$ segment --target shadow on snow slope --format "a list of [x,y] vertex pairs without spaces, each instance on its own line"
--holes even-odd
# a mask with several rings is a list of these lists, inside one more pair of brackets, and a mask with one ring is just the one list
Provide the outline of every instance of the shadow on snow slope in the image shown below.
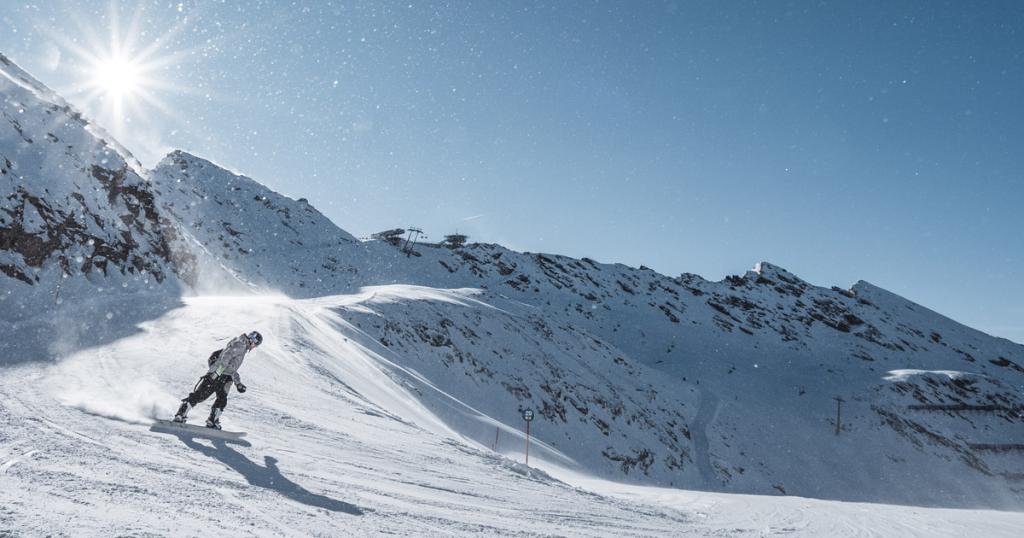
[[137,295],[80,301],[63,308],[45,309],[36,315],[6,320],[0,314],[0,362],[0,366],[11,366],[36,361],[58,361],[80,351],[100,347],[141,333],[140,324],[160,318],[169,312],[186,305],[179,296],[155,295]]
[[196,442],[193,434],[186,432],[164,432],[173,434],[188,447],[226,465],[243,476],[250,485],[272,490],[291,500],[317,508],[354,515],[363,515],[363,510],[352,504],[322,495],[313,493],[282,475],[277,465],[278,460],[271,456],[264,456],[265,465],[261,466],[249,459],[239,452],[228,446],[229,440],[212,439],[213,447]]

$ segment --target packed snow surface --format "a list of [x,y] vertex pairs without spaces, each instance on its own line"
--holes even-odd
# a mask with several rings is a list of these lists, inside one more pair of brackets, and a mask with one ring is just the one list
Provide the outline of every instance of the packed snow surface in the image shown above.
[[[236,533],[258,536],[449,536],[853,536],[1015,536],[1024,521],[1021,513],[834,502],[792,497],[748,496],[627,485],[597,478],[559,457],[554,449],[531,451],[530,467],[524,466],[519,423],[504,424],[497,452],[457,433],[431,409],[445,407],[466,417],[475,415],[470,405],[440,390],[408,366],[395,363],[337,316],[340,309],[373,309],[375,301],[420,300],[431,294],[444,301],[473,301],[471,293],[397,286],[317,299],[295,300],[277,296],[195,298],[143,326],[139,333],[103,346],[82,350],[56,363],[26,363],[4,369],[0,385],[0,536],[172,535],[185,536]],[[249,433],[241,443],[150,431],[153,417],[167,416],[204,370],[206,355],[234,335],[224,328],[259,329],[269,338],[249,356],[241,372],[251,390],[242,395],[232,392],[223,421],[225,428]],[[192,423],[204,419],[209,402],[192,411]]]

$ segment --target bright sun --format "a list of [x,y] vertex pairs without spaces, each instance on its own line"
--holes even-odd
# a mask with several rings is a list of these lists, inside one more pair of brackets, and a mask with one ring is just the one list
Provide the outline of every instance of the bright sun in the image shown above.
[[115,136],[129,139],[129,131],[137,133],[156,128],[160,122],[155,120],[160,116],[172,117],[170,107],[160,98],[171,93],[177,95],[195,93],[192,88],[175,85],[166,77],[175,75],[172,69],[191,56],[197,49],[172,49],[178,35],[186,29],[187,23],[184,19],[159,33],[146,32],[146,3],[138,2],[133,13],[121,12],[125,6],[111,1],[105,29],[82,26],[78,40],[55,30],[46,31],[47,35],[75,59],[70,62],[77,70],[77,83],[67,90],[66,94]]
[[107,95],[116,99],[132,96],[141,89],[143,83],[139,66],[128,60],[115,58],[102,61],[95,66],[95,71],[92,82],[96,87]]

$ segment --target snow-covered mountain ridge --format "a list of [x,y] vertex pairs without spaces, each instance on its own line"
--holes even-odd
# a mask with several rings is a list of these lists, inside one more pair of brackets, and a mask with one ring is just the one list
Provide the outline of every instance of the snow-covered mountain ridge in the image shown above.
[[[976,448],[990,444],[1015,445],[1022,441],[1019,407],[1024,347],[974,330],[864,281],[848,289],[816,287],[772,263],[761,263],[749,272],[713,283],[691,273],[672,278],[647,269],[546,254],[519,253],[489,243],[453,248],[420,244],[411,257],[386,241],[354,242],[334,225],[310,224],[290,217],[309,213],[308,202],[280,198],[269,208],[258,184],[233,182],[229,173],[198,157],[176,152],[154,172],[159,193],[169,184],[178,186],[174,205],[188,204],[187,189],[200,184],[204,196],[236,197],[231,204],[193,205],[189,220],[206,222],[217,234],[205,251],[234,275],[254,275],[262,286],[302,297],[355,291],[366,285],[412,284],[433,289],[480,289],[477,301],[492,308],[472,307],[460,302],[393,299],[343,316],[396,354],[395,360],[424,373],[441,387],[508,425],[516,422],[518,409],[533,407],[546,431],[539,435],[562,454],[600,474],[660,484],[757,493],[784,493],[848,499],[940,503],[1016,503],[1022,489],[1014,465],[1020,456]],[[262,230],[255,238],[286,237],[280,227],[309,229],[311,248],[287,238],[272,247],[248,242],[255,235],[223,233],[230,229]],[[932,371],[955,371],[984,380],[967,396],[954,385],[936,384]],[[962,405],[943,421],[909,405]],[[460,432],[486,445],[495,432],[461,422]],[[906,402],[906,385],[930,387],[924,402]],[[836,397],[846,400],[838,438],[835,434]],[[899,383],[888,378],[894,370],[920,371]],[[971,407],[1000,400],[1000,410],[980,412]],[[218,252],[226,240],[233,254],[221,257]],[[628,391],[613,381],[641,382]],[[623,398],[641,391],[651,399]],[[182,169],[202,170],[188,177]]]
[[[298,290],[310,287],[317,289],[318,272],[341,268],[336,254],[346,246],[356,242],[354,238],[336,226],[305,201],[295,201],[274,192],[247,177],[234,174],[205,160],[176,150],[167,156],[150,174],[161,212],[178,225],[182,240],[175,243],[175,251],[197,262],[197,285],[219,288],[264,289],[282,285],[275,276],[286,270],[294,276],[288,283]],[[275,272],[267,274],[260,259],[272,260],[268,269]]]
[[[131,156],[66,102],[0,54],[0,189],[0,274],[0,325],[14,332],[32,332],[40,338],[1,339],[0,352],[10,355],[52,354],[63,339],[102,341],[125,332],[134,320],[115,320],[106,327],[95,327],[84,334],[75,323],[56,323],[54,316],[36,320],[38,312],[62,310],[64,305],[78,305],[77,317],[98,304],[96,297],[144,296],[151,305],[175,301],[183,290],[176,272],[186,260],[173,260],[166,223],[155,205],[155,197]],[[101,318],[114,312],[100,306],[91,313]]]
[[152,192],[127,159],[110,141],[98,135],[80,114],[18,68],[4,56],[0,55],[0,92],[3,96],[0,111],[0,178],[5,183],[0,232],[3,248],[4,262],[0,268],[7,276],[31,285],[42,285],[47,275],[39,274],[45,262],[54,260],[66,275],[97,275],[109,279],[114,272],[124,274],[147,273],[158,283],[166,279],[173,268]]

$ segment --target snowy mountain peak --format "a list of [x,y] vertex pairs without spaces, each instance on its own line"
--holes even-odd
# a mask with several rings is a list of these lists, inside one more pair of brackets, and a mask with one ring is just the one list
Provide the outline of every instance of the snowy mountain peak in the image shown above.
[[867,297],[874,297],[876,298],[887,297],[895,300],[908,301],[901,296],[883,288],[864,280],[859,280],[851,287],[851,291],[860,296]]
[[181,150],[176,150],[167,155],[150,174],[161,212],[175,223],[182,239],[174,244],[175,251],[196,261],[197,281],[219,288],[272,289],[295,295],[310,295],[312,289],[322,289],[323,278],[338,274],[349,275],[351,269],[341,261],[341,246],[358,243],[355,238],[339,228],[305,200],[295,200],[274,191],[248,177]]
[[197,173],[191,176],[196,179],[238,179],[256,182],[241,173],[214,162],[208,159],[180,149],[175,149],[168,153],[153,169],[158,169],[169,166],[174,166],[183,169],[189,169],[197,171],[208,170],[207,174]]
[[[0,78],[5,78],[7,82],[18,86],[24,93],[33,97],[25,100],[15,98],[8,103],[21,111],[25,110],[25,105],[36,106],[33,102],[44,103],[48,109],[47,115],[61,112],[71,121],[97,139],[105,146],[112,148],[131,170],[135,174],[144,177],[144,168],[129,150],[122,145],[102,127],[84,117],[82,113],[69,104],[64,98],[27,72],[6,56],[0,53]],[[4,96],[5,99],[11,99],[13,94]]]
[[167,154],[155,167],[154,171],[169,168],[177,168],[183,172],[181,179],[189,179],[202,182],[213,181],[242,182],[251,184],[266,189],[262,185],[236,171],[230,170],[226,167],[183,150],[175,149]]
[[805,282],[794,274],[787,270],[781,267],[766,261],[762,261],[757,263],[749,273],[753,273],[758,276],[768,279],[774,279],[794,282]]

